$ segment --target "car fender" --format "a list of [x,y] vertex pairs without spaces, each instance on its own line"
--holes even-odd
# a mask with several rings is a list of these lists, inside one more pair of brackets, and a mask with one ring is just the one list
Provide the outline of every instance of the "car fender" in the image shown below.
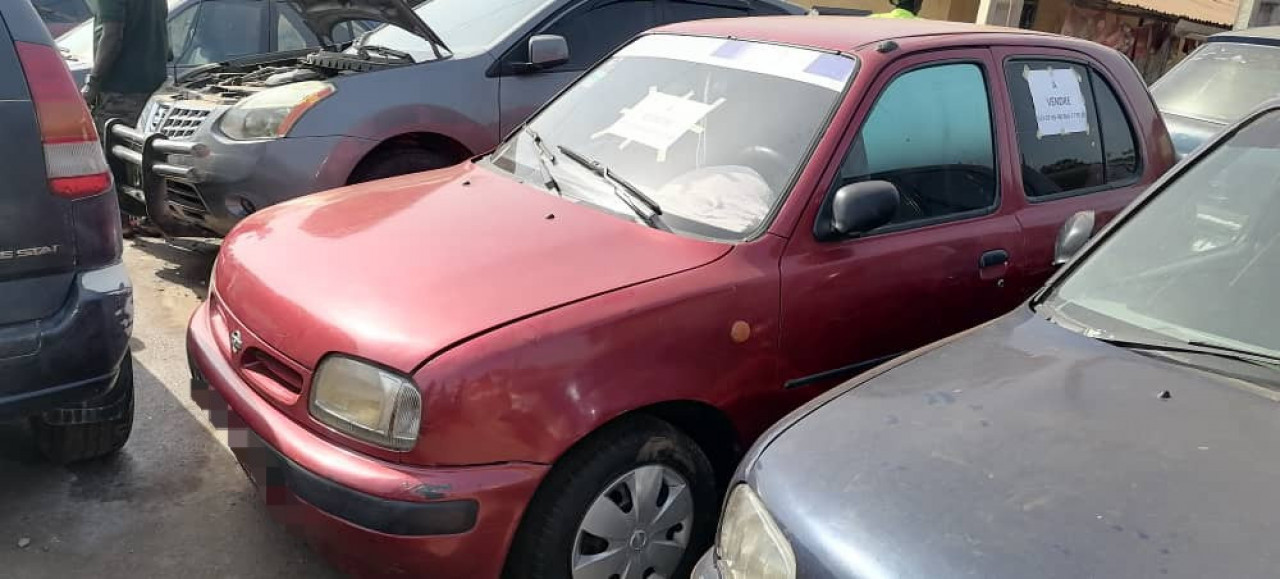
[[803,401],[788,399],[813,394],[784,390],[777,378],[778,337],[780,328],[777,258],[784,243],[777,238],[768,237],[735,248],[716,262],[634,286],[624,288],[517,321],[454,346],[428,361],[414,375],[424,393],[424,418],[421,438],[406,462],[428,465],[456,465],[513,462],[553,463],[569,448],[599,427],[634,410],[672,401],[691,401],[713,406],[726,414],[745,444],[786,410]]

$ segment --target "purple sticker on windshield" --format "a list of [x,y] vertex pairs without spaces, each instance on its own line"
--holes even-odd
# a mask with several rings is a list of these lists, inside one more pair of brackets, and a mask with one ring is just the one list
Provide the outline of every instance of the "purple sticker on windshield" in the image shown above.
[[821,54],[805,69],[806,73],[835,80],[843,83],[847,80],[852,72],[854,65],[853,61],[847,58],[835,55],[827,54]]
[[735,40],[726,40],[713,54],[713,56],[726,59],[734,59],[740,56],[746,50],[748,43]]

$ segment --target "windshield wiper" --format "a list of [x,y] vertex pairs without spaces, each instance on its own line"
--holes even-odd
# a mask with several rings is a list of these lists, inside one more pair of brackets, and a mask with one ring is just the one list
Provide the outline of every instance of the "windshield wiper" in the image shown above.
[[558,182],[553,175],[549,165],[557,163],[555,155],[549,149],[538,133],[527,126],[522,129],[531,139],[538,151],[538,160],[541,168],[544,175],[546,188],[553,190],[563,198],[563,192]]
[[[615,195],[649,226],[660,229],[666,229],[657,218],[663,214],[660,205],[637,187],[602,164],[561,144],[558,148],[565,155],[591,172],[615,185],[613,189]],[[644,205],[648,211],[643,211],[639,205]]]
[[1280,371],[1280,360],[1273,356],[1244,349],[1198,341],[1151,341],[1135,339],[1125,339],[1109,337],[1094,337],[1101,341],[1121,348],[1162,352],[1196,354],[1217,357],[1263,367],[1275,371]]

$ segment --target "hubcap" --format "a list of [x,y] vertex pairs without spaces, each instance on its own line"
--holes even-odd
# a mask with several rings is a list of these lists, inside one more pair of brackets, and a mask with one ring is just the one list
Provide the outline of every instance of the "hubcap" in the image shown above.
[[577,531],[571,561],[573,579],[674,579],[674,574],[684,556],[692,529],[694,506],[691,492],[684,477],[673,469],[660,465],[646,465],[626,473],[611,483],[592,501]]

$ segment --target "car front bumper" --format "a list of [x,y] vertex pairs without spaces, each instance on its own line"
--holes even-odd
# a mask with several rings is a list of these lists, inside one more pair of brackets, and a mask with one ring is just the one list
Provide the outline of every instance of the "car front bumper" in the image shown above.
[[107,122],[107,149],[123,207],[131,213],[149,217],[172,235],[225,235],[242,219],[256,211],[286,200],[345,185],[352,169],[377,144],[368,140],[344,136],[296,137],[256,141],[234,141],[218,135],[209,128],[216,122],[211,120],[188,140],[171,140],[158,133],[145,133],[116,121]]
[[505,562],[505,553],[526,506],[546,472],[547,466],[517,463],[468,467],[425,468],[392,463],[352,452],[323,439],[280,412],[246,383],[223,355],[209,324],[209,307],[206,303],[195,312],[188,333],[188,351],[192,374],[192,397],[209,412],[214,425],[227,430],[229,443],[245,471],[259,487],[272,514],[294,532],[299,533],[338,567],[359,577],[498,578]]
[[0,419],[30,415],[104,396],[113,385],[129,346],[133,320],[132,289],[125,266],[118,263],[104,268],[78,273],[63,307],[51,317],[22,324],[0,327]]

